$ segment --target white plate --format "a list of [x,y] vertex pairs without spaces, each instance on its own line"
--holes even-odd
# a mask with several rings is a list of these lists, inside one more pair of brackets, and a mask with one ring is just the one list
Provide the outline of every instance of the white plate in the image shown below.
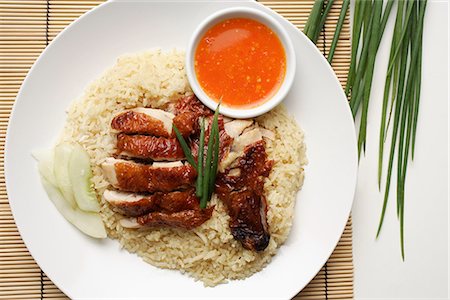
[[50,147],[62,129],[65,119],[65,110],[89,83],[114,63],[117,57],[128,52],[137,52],[154,47],[171,48],[184,48],[194,28],[206,17],[217,10],[238,5],[236,2],[158,2],[140,1],[126,2],[116,1],[104,4],[84,16],[66,29],[44,52],[30,71],[17,98],[8,129],[5,159],[7,189],[15,220],[24,241],[38,264],[56,285],[71,298],[101,298],[190,297],[194,298],[231,297],[276,298],[287,299],[293,296],[311,280],[330,256],[342,233],[350,211],[356,182],[357,159],[354,127],[349,108],[341,87],[332,69],[314,45],[292,25],[278,15],[256,2],[240,2],[239,5],[257,8],[269,12],[284,25],[292,39],[297,54],[297,70],[294,86],[284,102],[306,133],[307,153],[309,159],[304,186],[298,196],[293,227],[287,242],[264,270],[245,280],[235,281],[212,288],[205,288],[202,284],[176,271],[162,270],[145,263],[138,257],[120,249],[118,243],[112,240],[96,241],[80,233],[61,216],[46,195],[40,183],[35,163],[30,154],[33,149]]

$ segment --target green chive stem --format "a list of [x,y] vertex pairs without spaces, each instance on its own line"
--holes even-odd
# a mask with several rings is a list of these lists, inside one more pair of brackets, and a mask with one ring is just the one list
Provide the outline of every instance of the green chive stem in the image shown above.
[[206,204],[208,200],[209,190],[209,180],[211,169],[211,164],[213,145],[214,140],[211,135],[214,129],[214,128],[211,124],[210,135],[208,142],[208,145],[206,159],[204,167],[204,176],[202,184],[202,196],[200,204],[201,209],[206,208]]
[[339,38],[343,24],[345,20],[346,13],[347,13],[350,1],[351,0],[344,0],[341,10],[336,28],[330,49],[327,60],[331,65],[334,54]]
[[214,139],[213,149],[211,170],[209,184],[209,198],[211,197],[214,190],[215,181],[216,179],[219,161],[220,138],[219,128],[218,123],[218,117],[220,102],[216,109],[214,116],[212,125],[214,130],[209,137]]
[[197,169],[197,163],[196,163],[191,151],[185,140],[179,131],[177,127],[173,123],[173,128],[177,138],[180,143],[180,144],[188,162],[196,169]]
[[353,80],[355,75],[357,60],[357,56],[359,48],[360,40],[361,35],[365,4],[367,2],[359,0],[355,0],[355,10],[353,22],[352,36],[351,47],[351,56],[350,65],[347,77],[347,81],[345,89],[345,93],[348,97],[353,85]]
[[325,0],[319,0],[315,1],[306,25],[304,29],[304,33],[312,40],[316,31],[316,29],[320,20],[321,13],[324,1]]
[[205,125],[205,122],[203,117],[200,122],[200,133],[199,142],[198,157],[197,161],[198,165],[197,171],[198,177],[197,175],[196,190],[196,196],[200,198],[202,197],[203,191],[202,187],[203,185],[203,178],[204,148]]
[[315,43],[316,43],[319,37],[327,18],[329,12],[333,4],[334,0],[328,0],[325,8],[322,13],[320,20],[315,32],[313,33],[313,37],[312,41]]

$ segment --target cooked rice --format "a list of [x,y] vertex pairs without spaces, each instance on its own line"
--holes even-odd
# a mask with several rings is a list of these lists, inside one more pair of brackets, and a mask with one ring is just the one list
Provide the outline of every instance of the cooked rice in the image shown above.
[[[243,279],[261,270],[270,260],[288,236],[292,223],[296,195],[303,182],[306,159],[302,132],[294,120],[290,118],[284,108],[280,106],[261,117],[256,118],[260,125],[276,133],[276,142],[268,140],[267,147],[269,158],[275,160],[275,164],[265,184],[268,206],[268,221],[271,237],[269,246],[260,254],[245,249],[232,237],[228,225],[229,218],[222,203],[214,195],[211,201],[216,207],[211,219],[199,227],[189,231],[170,228],[155,228],[143,230],[124,229],[118,222],[122,217],[113,211],[103,198],[101,201],[101,212],[109,237],[118,239],[123,248],[142,257],[144,261],[161,268],[176,269],[204,282],[205,286],[213,286],[231,279]],[[93,183],[100,199],[103,192],[109,185],[102,173],[100,164],[115,151],[115,136],[110,131],[110,123],[113,116],[122,110],[138,106],[146,106],[169,109],[180,96],[192,94],[184,69],[184,53],[180,51],[163,52],[159,49],[147,52],[123,56],[119,58],[116,64],[88,87],[83,96],[70,107],[67,120],[61,140],[81,144],[89,153],[94,174]]]

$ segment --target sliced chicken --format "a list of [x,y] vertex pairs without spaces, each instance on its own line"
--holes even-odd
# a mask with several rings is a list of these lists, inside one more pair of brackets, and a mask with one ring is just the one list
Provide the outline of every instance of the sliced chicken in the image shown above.
[[275,137],[276,139],[275,133],[270,130],[260,127],[259,129],[263,138],[266,138],[270,140],[275,140]]
[[180,162],[154,163],[150,165],[141,164],[129,161],[116,159],[112,158],[108,158],[102,165],[103,172],[109,182],[116,188],[123,191],[138,192],[148,192],[152,193],[158,191],[167,192],[192,186],[195,182],[197,173],[194,168],[189,164]]
[[[234,139],[230,136],[228,134],[225,129],[223,119],[220,115],[218,120],[219,134],[219,161],[225,158],[230,150],[232,144]],[[205,121],[206,126],[205,135],[205,148],[204,150],[206,154],[207,149],[207,145],[209,141],[211,125],[212,121],[212,117],[209,117],[206,123]],[[191,152],[196,159],[198,155],[198,150],[199,142],[198,138],[191,140]]]
[[[224,128],[223,124],[223,120],[222,122],[219,122],[219,161],[223,160],[229,153],[233,143],[234,139],[230,136],[229,136]],[[205,141],[206,143],[206,138]]]
[[180,99],[177,103],[175,109],[176,113],[179,114],[187,112],[191,112],[195,114],[197,118],[201,116],[209,116],[213,115],[213,111],[211,110],[198,100],[195,95],[190,95],[192,96],[186,96]]
[[163,213],[157,212],[148,214],[137,218],[137,222],[141,225],[146,226],[165,226],[182,228],[187,229],[192,229],[199,226],[211,218],[214,207],[212,206],[202,210],[185,210],[180,212],[172,213]]
[[147,195],[123,192],[110,190],[106,190],[103,195],[104,199],[111,204],[115,211],[125,216],[129,216],[134,217],[143,215],[153,211],[168,212],[166,213],[178,212],[184,210],[199,209],[199,200],[195,195],[195,190],[193,188],[183,191],[177,191],[166,193],[157,192],[153,194]]
[[228,213],[231,219],[229,225],[232,235],[236,240],[241,242],[244,248],[255,251],[263,251],[268,246],[270,239],[266,217],[266,199],[262,194],[262,190],[258,191],[250,189],[246,190],[245,189],[229,193],[226,203]]
[[220,199],[225,203],[230,219],[229,227],[234,238],[242,243],[244,248],[255,251],[263,251],[268,245],[270,238],[266,217],[267,213],[267,206],[264,194],[264,178],[268,176],[272,167],[273,162],[268,160],[265,150],[265,142],[260,140],[244,148],[244,155],[238,159],[236,168],[226,170],[225,173],[219,173],[216,183],[216,187],[215,191]]
[[200,209],[200,202],[198,197],[196,197],[195,191],[194,187],[184,191],[178,191],[172,192],[168,194],[160,194],[159,199],[158,205],[161,212],[166,212],[170,213],[175,212],[186,210]]
[[175,137],[175,134],[173,130],[173,123],[184,137],[194,133],[198,126],[195,113],[189,112],[181,113],[176,116],[169,112],[160,109],[144,108],[141,107],[123,112],[114,117],[111,123],[112,128],[117,131],[129,134],[147,134],[162,137]]
[[175,115],[160,109],[144,108],[141,107],[123,112],[114,117],[111,123],[111,127],[115,130],[126,133],[133,134],[150,134],[160,136],[169,137],[172,131],[172,125]]
[[151,196],[142,195],[131,193],[117,191],[111,190],[105,190],[103,195],[104,199],[112,205],[115,211],[125,216],[139,216],[147,213],[156,209],[157,207],[156,198]]
[[263,139],[261,132],[259,128],[256,127],[246,131],[239,136],[235,138],[226,156],[221,159],[219,165],[219,171],[224,172],[226,168],[232,165],[235,160],[244,154],[244,150],[247,146],[255,143]]
[[[192,112],[184,112],[184,113],[177,114],[173,120],[173,123],[177,128],[180,132],[182,136],[186,137],[198,131],[199,129],[199,125],[198,120],[199,116],[196,113]],[[173,130],[171,136],[176,137],[175,133]]]
[[244,130],[249,127],[253,124],[253,120],[240,120],[236,119],[238,120],[233,120],[224,124],[224,128],[227,134],[233,138],[237,138],[240,134],[241,135]]
[[138,229],[144,227],[138,223],[136,218],[123,218],[125,219],[121,219],[119,222],[122,227],[132,229]]
[[121,225],[126,228],[134,228],[134,229],[146,227],[173,227],[185,229],[189,230],[199,226],[211,218],[214,206],[212,206],[202,210],[186,210],[178,212],[173,213],[157,212],[152,212],[145,215],[136,218],[122,219],[120,222]]
[[222,116],[223,119],[225,124],[234,120],[234,119],[228,117]]
[[232,147],[232,151],[235,152],[242,152],[243,154],[244,149],[248,146],[262,140],[262,135],[260,129],[256,127],[252,129],[245,132],[236,139]]
[[121,133],[117,137],[117,147],[119,155],[144,159],[149,159],[157,161],[165,160],[166,161],[174,161],[184,159],[185,157],[183,150],[177,138],[169,138],[140,135],[129,135]]

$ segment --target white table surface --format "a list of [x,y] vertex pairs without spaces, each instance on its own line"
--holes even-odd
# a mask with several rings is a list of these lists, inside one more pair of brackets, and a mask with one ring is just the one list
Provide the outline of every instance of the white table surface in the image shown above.
[[361,159],[355,201],[353,207],[353,240],[355,275],[354,279],[356,299],[449,299],[448,288],[449,283],[448,270],[448,183],[448,88],[449,84],[448,71],[448,1],[430,1],[427,5],[424,34],[422,94],[416,144],[416,156],[414,162],[409,166],[407,174],[405,208],[405,244],[406,252],[405,263],[401,260],[399,236],[399,223],[396,216],[395,201],[395,176],[393,176],[393,186],[382,233],[378,240],[375,239],[384,193],[378,191],[377,182],[377,170],[378,140],[385,75],[387,66],[395,14],[391,16],[378,55],[368,119],[368,135],[366,156]]

